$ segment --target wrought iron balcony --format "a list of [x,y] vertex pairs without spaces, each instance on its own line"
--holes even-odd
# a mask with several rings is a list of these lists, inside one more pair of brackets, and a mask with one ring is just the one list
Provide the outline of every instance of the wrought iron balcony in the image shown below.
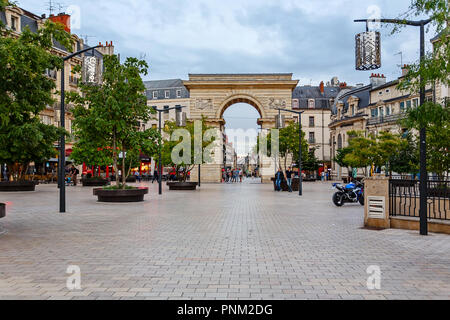
[[393,114],[385,116],[381,116],[369,118],[367,121],[367,125],[372,125],[384,123],[395,122],[404,117],[405,115],[404,113],[400,113],[398,114]]

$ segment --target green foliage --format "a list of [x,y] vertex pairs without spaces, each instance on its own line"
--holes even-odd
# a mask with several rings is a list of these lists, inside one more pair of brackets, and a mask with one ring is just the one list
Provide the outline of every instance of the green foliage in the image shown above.
[[[280,162],[283,157],[284,159],[284,170],[288,167],[286,162],[288,157],[292,157],[292,162],[290,166],[292,166],[292,163],[298,163],[299,157],[299,127],[298,123],[290,122],[286,127],[279,129],[279,153],[278,151]],[[308,161],[308,144],[305,138],[305,133],[306,132],[302,131],[301,136],[302,158],[302,163]],[[271,144],[272,132],[269,132],[267,139],[267,150],[268,156],[272,156],[272,146]],[[259,136],[256,144],[259,146]]]
[[373,136],[369,136],[369,138],[366,138],[363,131],[348,131],[349,143],[348,148],[352,151],[345,155],[343,160],[349,166],[353,168],[365,168],[375,163],[377,156],[376,146],[376,142]]
[[[434,51],[427,53],[423,63],[418,62],[411,65],[408,73],[404,79],[399,83],[399,87],[403,89],[408,89],[412,92],[418,92],[421,86],[431,85],[438,81],[444,84],[450,84],[450,55],[450,9],[448,0],[412,0],[410,7],[410,16],[426,16],[431,19],[431,23],[436,29],[438,36],[438,41],[434,43]],[[400,29],[396,26],[392,32],[396,32]]]
[[400,174],[414,173],[418,173],[419,165],[419,151],[415,140],[413,135],[409,132],[401,138],[401,143],[398,149],[393,153],[389,159],[389,170],[392,172],[396,172]]
[[123,190],[127,190],[138,189],[135,187],[129,186],[121,184],[117,184],[119,185],[107,186],[105,186],[101,189],[108,190],[117,190],[121,189]]
[[340,165],[355,168],[365,168],[374,165],[378,167],[385,167],[387,171],[392,172],[392,170],[401,173],[415,172],[416,154],[413,142],[405,138],[401,138],[400,134],[395,134],[388,131],[382,131],[376,136],[370,133],[366,138],[363,131],[348,131],[349,143],[348,147],[340,150],[339,157]]
[[[52,38],[71,48],[70,36],[63,27],[50,21],[46,21],[45,25],[34,34],[26,27],[18,38],[9,36],[8,32],[4,32],[0,40],[0,143],[3,147],[0,151],[0,162],[8,164],[10,168],[14,179],[22,179],[28,165],[32,161],[39,162],[54,156],[56,152],[53,144],[64,131],[53,126],[42,124],[39,118],[39,113],[54,102],[52,95],[55,88],[55,83],[45,75],[46,69],[61,69],[63,59],[50,53],[53,44]],[[3,0],[1,6],[7,4]]]
[[345,161],[345,158],[347,154],[351,153],[352,149],[348,147],[346,147],[337,150],[336,155],[333,160],[340,166],[343,167],[349,168],[350,166],[350,164]]
[[[187,177],[187,173],[191,171],[197,163],[195,163],[195,144],[194,142],[195,138],[194,121],[187,122],[185,127],[178,127],[174,121],[169,121],[165,123],[164,132],[167,138],[162,145],[162,164],[165,166],[170,166],[175,168],[178,180],[186,181]],[[190,141],[184,141],[190,143],[190,155],[183,155],[184,150],[180,150],[178,155],[181,157],[186,156],[187,161],[183,161],[180,163],[175,163],[172,154],[174,148],[182,142],[184,138],[180,136],[178,139],[172,140],[174,132],[178,131],[188,133]],[[202,163],[208,163],[212,162],[212,159],[203,157],[206,148],[214,142],[216,138],[214,136],[209,140],[203,138],[206,131],[213,128],[206,125],[205,118],[202,117],[201,122],[201,133],[202,141],[201,143]],[[211,156],[208,153],[207,156]]]
[[306,160],[302,161],[302,167],[304,170],[313,171],[318,170],[320,166],[320,164],[319,159],[315,156],[315,152],[316,148],[313,148],[309,150],[307,154]]
[[426,152],[427,156],[427,170],[442,176],[447,172],[450,171],[450,104],[449,101],[444,105],[431,102],[427,102],[418,108],[413,108],[407,111],[406,118],[402,121],[403,125],[410,129],[415,129],[419,131],[421,127],[426,128],[427,134],[427,148]]
[[[74,113],[73,130],[77,140],[74,146],[71,157],[78,163],[86,162],[91,165],[108,165],[113,164],[116,175],[116,183],[124,188],[126,179],[130,173],[130,169],[139,163],[139,157],[140,153],[152,156],[157,153],[158,147],[157,143],[159,135],[156,129],[140,130],[139,123],[146,123],[155,111],[147,105],[146,96],[144,95],[145,87],[140,75],[147,74],[148,65],[144,61],[133,58],[127,58],[124,64],[120,63],[119,58],[115,55],[103,57],[104,63],[103,83],[99,86],[80,83],[81,95],[75,92],[69,92],[67,100],[75,104]],[[119,169],[122,169],[122,184],[119,180]]]

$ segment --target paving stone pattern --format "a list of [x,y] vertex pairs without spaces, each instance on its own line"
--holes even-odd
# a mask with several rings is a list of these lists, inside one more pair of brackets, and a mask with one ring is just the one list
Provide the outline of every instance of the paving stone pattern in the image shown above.
[[[414,231],[390,229],[379,231],[363,229],[363,207],[358,204],[351,204],[338,208],[331,203],[331,183],[305,183],[303,198],[294,193],[275,193],[272,186],[253,183],[250,179],[241,184],[203,184],[198,191],[169,191],[164,185],[163,196],[157,195],[157,184],[142,183],[151,188],[145,202],[130,204],[116,204],[98,203],[92,193],[92,188],[80,187],[67,187],[67,214],[58,213],[58,194],[56,185],[39,185],[33,193],[0,193],[0,202],[7,202],[7,216],[0,221],[1,228],[7,232],[0,235],[0,299],[360,299],[450,299],[450,235],[434,234],[424,237]],[[65,284],[69,276],[66,272],[69,265],[79,266],[81,273],[81,289],[69,290]],[[367,268],[371,265],[378,265],[381,271],[381,289],[367,289]]]

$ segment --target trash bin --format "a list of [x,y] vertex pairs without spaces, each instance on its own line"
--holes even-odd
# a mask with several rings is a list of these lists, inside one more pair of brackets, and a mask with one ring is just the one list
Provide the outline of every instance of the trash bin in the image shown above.
[[6,213],[6,205],[4,203],[0,203],[0,218],[1,218],[5,217]]

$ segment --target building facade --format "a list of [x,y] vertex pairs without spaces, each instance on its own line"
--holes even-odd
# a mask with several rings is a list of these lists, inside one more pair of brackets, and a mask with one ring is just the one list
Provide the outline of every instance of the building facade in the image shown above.
[[[315,155],[322,163],[329,165],[331,161],[330,146],[330,130],[329,126],[331,119],[331,108],[340,90],[339,86],[325,86],[322,81],[319,86],[298,86],[293,90],[292,101],[292,109],[304,111],[301,118],[302,129],[305,133],[305,137],[308,142],[310,148],[315,148]],[[296,115],[292,117],[298,122]]]
[[330,152],[332,161],[332,177],[340,179],[344,175],[348,175],[347,168],[342,168],[333,160],[336,156],[338,150],[348,146],[348,131],[355,130],[366,130],[367,109],[370,103],[370,90],[375,86],[384,84],[385,80],[384,76],[374,76],[372,73],[371,80],[371,84],[364,86],[358,86],[355,88],[342,88],[333,105],[331,115],[331,121],[329,125],[330,131]]
[[[400,90],[397,87],[402,78],[407,72],[408,66],[404,65],[402,68],[402,77],[387,83],[384,75],[376,74],[372,74],[370,78],[370,84],[365,86],[358,86],[352,89],[347,89],[341,90],[332,109],[330,128],[332,168],[332,176],[337,179],[349,175],[347,168],[342,168],[332,159],[337,155],[337,151],[348,146],[349,139],[348,132],[353,130],[360,131],[364,131],[365,135],[373,134],[376,135],[383,131],[389,131],[393,133],[401,133],[407,130],[401,126],[400,121],[405,115],[408,109],[417,107],[419,104],[419,95]],[[426,100],[433,100],[433,90],[430,88],[425,88]],[[360,176],[365,175],[363,169],[358,169],[357,174]]]
[[[88,47],[81,38],[75,34],[71,33],[70,24],[70,15],[63,13],[46,17],[46,15],[39,16],[24,9],[16,6],[8,6],[4,12],[0,12],[0,19],[11,32],[11,36],[18,37],[27,28],[32,32],[36,32],[43,27],[47,20],[63,24],[66,31],[71,35],[73,42],[73,46],[70,51],[74,52]],[[89,56],[93,54],[99,58],[104,54],[114,54],[114,48],[111,41],[111,46],[105,46],[76,56],[70,59],[64,64],[65,72],[65,92],[79,92],[78,84],[79,80],[78,76],[72,72],[75,67],[82,64],[83,55]],[[53,105],[48,105],[39,115],[42,122],[49,125],[60,126],[60,106],[61,102],[59,93],[61,90],[61,70],[47,70],[46,75],[55,82],[55,89],[53,95],[55,101]],[[70,54],[69,50],[54,40],[51,52],[54,55],[62,58]],[[72,110],[73,106],[70,104],[66,104],[65,113],[65,129],[71,133],[73,117]],[[73,139],[68,137],[66,143],[66,155],[70,155],[73,144]]]
[[[381,131],[389,131],[393,133],[400,133],[406,129],[402,128],[399,122],[404,116],[408,109],[419,107],[419,94],[411,94],[407,91],[399,90],[397,87],[402,78],[407,72],[408,66],[404,65],[402,68],[402,77],[379,86],[375,87],[370,90],[370,102],[368,110],[368,115],[366,127],[368,132],[376,135]],[[430,88],[425,91],[426,96],[426,100],[432,99],[432,90]]]

